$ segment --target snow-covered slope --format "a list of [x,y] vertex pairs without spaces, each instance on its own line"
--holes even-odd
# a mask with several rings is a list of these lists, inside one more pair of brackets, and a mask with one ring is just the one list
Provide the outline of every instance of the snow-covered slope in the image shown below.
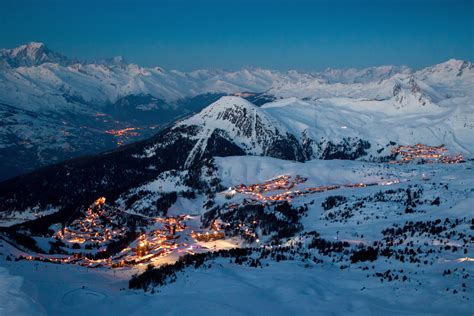
[[313,101],[304,101],[294,98],[288,98],[265,104],[261,109],[279,120],[302,144],[307,144],[306,148],[312,158],[325,158],[324,153],[330,142],[334,145],[342,144],[346,142],[352,143],[351,149],[356,150],[360,141],[367,141],[371,147],[364,148],[365,153],[359,156],[367,159],[389,155],[390,151],[388,144],[392,142],[403,145],[420,143],[436,145],[445,144],[453,154],[459,152],[471,158],[474,152],[473,106],[469,104],[446,107],[436,106],[430,103],[424,106],[419,105],[410,111],[402,111],[392,106],[396,102],[391,99],[382,101],[341,98],[326,98]]
[[44,315],[34,299],[28,296],[22,291],[23,279],[20,277],[9,274],[7,269],[1,266],[0,267],[0,315]]
[[[216,216],[226,229],[225,239],[201,244],[189,235],[185,243],[168,252],[170,243],[179,243],[174,237],[165,241],[166,254],[151,263],[112,268],[102,260],[92,261],[89,266],[80,266],[75,261],[52,264],[43,258],[64,258],[66,254],[45,253],[41,255],[0,239],[0,265],[8,268],[13,277],[0,267],[4,287],[13,290],[0,297],[9,300],[5,310],[21,315],[56,314],[84,315],[92,311],[120,315],[153,313],[159,310],[168,314],[190,313],[211,315],[272,314],[327,315],[340,314],[363,315],[444,315],[449,314],[470,315],[472,311],[473,235],[472,203],[474,198],[471,188],[474,183],[472,163],[458,164],[393,165],[352,161],[327,161],[293,162],[266,157],[245,157],[215,158],[216,172],[224,186],[241,187],[244,183],[250,191],[237,193],[228,200],[222,193],[214,196],[215,204],[208,210],[202,203],[201,195],[187,197],[188,204],[183,204],[183,195],[172,205],[188,218],[187,225],[193,225],[201,218]],[[262,194],[271,195],[289,191],[294,195],[286,201],[273,204],[258,200],[258,185],[285,175],[291,180],[300,175],[301,182],[290,188],[285,187],[285,181],[267,186]],[[47,252],[57,240],[49,235],[40,235],[24,230]],[[336,184],[340,187],[298,196],[302,190]],[[165,216],[152,217],[154,224],[146,229],[153,233]],[[290,233],[281,238],[267,239],[275,230]],[[232,242],[232,246],[243,248],[227,251],[221,245]],[[342,187],[349,183],[378,183],[373,185]],[[9,260],[29,255],[39,257],[34,260]],[[299,224],[296,231],[289,230],[293,220]],[[137,191],[135,201],[144,198],[143,191]],[[186,255],[186,259],[173,266],[178,257]],[[250,241],[243,240],[249,233],[256,234]],[[77,244],[77,251],[86,252],[85,246]],[[19,292],[21,277],[26,281]],[[153,186],[147,188],[159,192],[160,188]],[[176,234],[182,239],[184,230]],[[194,216],[199,209],[203,216]],[[123,205],[124,210],[130,211],[129,206]],[[433,304],[419,304],[428,300]]]

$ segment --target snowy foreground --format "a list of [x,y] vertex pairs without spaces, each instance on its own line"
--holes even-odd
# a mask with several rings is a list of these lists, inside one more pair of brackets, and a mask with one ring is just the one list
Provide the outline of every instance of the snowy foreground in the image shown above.
[[[376,260],[352,263],[345,257],[316,255],[322,262],[316,262],[296,257],[292,260],[262,260],[262,268],[237,264],[226,258],[213,259],[197,269],[189,268],[177,273],[176,281],[155,287],[153,291],[128,290],[128,282],[132,275],[145,271],[145,266],[128,267],[117,269],[104,268],[91,269],[71,264],[55,264],[32,261],[6,261],[7,255],[16,251],[10,244],[0,241],[0,315],[84,315],[90,313],[101,315],[287,315],[291,314],[312,315],[471,315],[474,311],[473,283],[474,267],[473,233],[474,177],[472,162],[460,164],[394,165],[349,161],[314,161],[298,163],[263,157],[216,158],[219,176],[225,186],[262,182],[282,174],[307,176],[306,186],[341,185],[349,183],[378,183],[377,185],[355,188],[342,187],[336,190],[297,197],[292,202],[294,206],[308,205],[308,212],[301,220],[304,232],[317,231],[322,238],[347,242],[351,248],[383,240],[382,230],[396,226],[402,227],[408,222],[423,222],[450,219],[448,234],[408,233],[397,249],[421,247],[420,262],[399,261],[392,257],[379,256]],[[381,191],[405,192],[408,187],[413,191],[422,188],[420,200],[412,212],[405,212],[405,206],[394,197],[386,194],[386,200],[366,201],[363,207],[354,207],[349,217],[341,205],[325,210],[321,204],[330,196],[344,196],[352,206],[363,198],[373,196]],[[192,205],[188,202],[179,199],[173,209],[177,214],[180,205]],[[244,198],[237,193],[231,200],[238,203]],[[218,195],[215,203],[225,203],[225,197]]]
[[[287,315],[295,312],[310,315],[354,314],[359,315],[398,315],[406,313],[418,315],[469,315],[473,307],[472,302],[446,292],[443,285],[439,284],[441,276],[439,271],[422,274],[415,279],[424,283],[421,287],[414,281],[407,284],[392,284],[382,283],[377,279],[366,279],[364,271],[350,270],[341,271],[337,266],[328,264],[306,267],[301,263],[291,262],[276,263],[262,269],[238,266],[222,261],[209,270],[199,269],[163,288],[158,293],[152,294],[122,289],[127,287],[129,273],[94,270],[85,271],[82,267],[39,264],[37,270],[29,261],[10,266],[11,273],[23,275],[23,293],[18,292],[20,277],[2,276],[2,292],[1,299],[7,303],[2,313],[13,315],[83,315],[90,312],[99,314],[130,315],[160,314],[165,315],[199,314],[214,315],[260,315],[264,314]],[[443,267],[464,267],[472,273],[472,263],[445,263]]]

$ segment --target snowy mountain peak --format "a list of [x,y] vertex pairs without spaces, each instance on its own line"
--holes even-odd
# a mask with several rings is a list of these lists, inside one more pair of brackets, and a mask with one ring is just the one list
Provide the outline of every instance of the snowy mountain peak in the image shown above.
[[397,109],[410,107],[410,109],[415,110],[418,108],[428,106],[433,106],[431,99],[429,95],[425,94],[418,81],[413,75],[412,75],[407,78],[400,79],[396,79],[392,90],[392,95]]
[[282,125],[260,108],[240,97],[232,96],[226,96],[213,103],[194,116],[183,121],[175,126],[175,130],[187,129],[187,137],[197,140],[187,159],[186,167],[206,156],[206,152],[212,152],[219,148],[226,148],[234,153],[271,156],[281,158],[285,157],[294,160],[303,160],[302,150],[296,140]]
[[250,111],[254,111],[258,108],[255,105],[244,99],[240,97],[236,96],[224,96],[217,101],[213,103],[201,112],[204,117],[211,117],[216,118],[229,109],[245,109]]
[[240,97],[232,96],[225,96],[211,104],[195,115],[181,122],[179,125],[196,125],[207,126],[210,128],[226,128],[232,125],[240,125],[244,121],[249,120],[254,118],[258,109],[255,105]]
[[267,126],[273,126],[278,123],[268,116],[256,106],[250,102],[240,97],[234,96],[224,96],[204,109],[200,113],[180,123],[183,125],[202,125],[212,129],[219,128],[225,130],[229,128],[238,129],[243,134],[250,137],[255,130],[255,124],[263,124]]
[[41,42],[32,42],[25,44],[13,49],[13,52],[16,53],[21,52],[19,51],[25,50],[31,53],[33,53],[37,51],[45,48],[45,44]]
[[68,63],[68,59],[64,56],[47,48],[44,43],[38,42],[32,42],[12,49],[0,49],[0,64],[5,64],[13,68],[20,67],[29,67],[36,66],[40,65],[44,63],[56,63],[64,65]]
[[433,68],[444,69],[450,69],[457,70],[465,68],[471,66],[472,68],[472,63],[468,61],[464,60],[452,59],[447,60],[447,61],[433,66]]
[[448,61],[425,68],[417,72],[417,76],[423,79],[428,78],[433,79],[437,79],[438,76],[443,79],[460,77],[469,74],[474,75],[474,65],[469,61],[464,60],[450,59]]

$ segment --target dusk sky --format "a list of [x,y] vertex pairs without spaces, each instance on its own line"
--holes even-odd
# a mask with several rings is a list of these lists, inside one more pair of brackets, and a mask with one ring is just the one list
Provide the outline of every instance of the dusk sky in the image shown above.
[[235,1],[231,0],[213,1],[52,1],[0,0],[0,48],[10,48],[32,41],[44,42],[48,47],[71,57],[94,59],[122,55],[127,61],[146,66],[159,66],[169,69],[191,70],[199,68],[217,68],[234,69],[249,66],[277,69],[320,70],[327,68],[365,67],[388,64],[407,65],[416,69],[452,58],[474,60],[474,1],[295,1]]

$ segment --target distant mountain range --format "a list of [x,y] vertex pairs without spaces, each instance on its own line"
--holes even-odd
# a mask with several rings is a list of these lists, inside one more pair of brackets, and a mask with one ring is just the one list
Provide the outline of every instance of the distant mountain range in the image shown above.
[[[147,68],[127,63],[121,58],[89,62],[72,59],[51,50],[41,43],[30,43],[16,48],[0,50],[0,175],[4,179],[65,159],[112,149],[121,144],[149,137],[176,121],[197,112],[226,95],[242,96],[253,104],[227,99],[218,104],[226,110],[214,112],[215,104],[199,114],[178,124],[184,137],[199,139],[185,161],[189,165],[196,159],[206,156],[206,148],[214,142],[227,140],[229,152],[262,155],[299,160],[315,158],[379,159],[387,154],[386,144],[391,141],[401,143],[423,142],[433,144],[446,143],[452,151],[471,156],[474,149],[472,137],[474,125],[474,68],[472,62],[453,60],[416,71],[406,67],[388,66],[307,73],[292,71],[284,72],[255,68],[236,71],[212,70],[199,70],[191,72],[167,71],[159,67]],[[238,126],[237,130],[219,124]],[[192,132],[183,126],[196,126]]]

